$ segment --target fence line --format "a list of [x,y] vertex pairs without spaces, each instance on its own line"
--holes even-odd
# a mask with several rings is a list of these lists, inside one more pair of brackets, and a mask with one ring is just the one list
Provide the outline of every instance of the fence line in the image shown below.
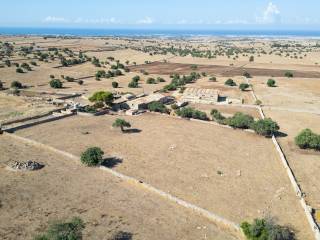
[[[312,215],[312,208],[308,205],[307,204],[305,200],[300,187],[289,164],[288,160],[287,160],[283,151],[275,136],[273,134],[272,136],[272,141],[280,157],[281,161],[281,162],[286,171],[289,178],[291,184],[294,190],[305,213],[307,219],[312,231],[314,234],[316,240],[320,240],[320,231],[318,226],[315,220]],[[264,118],[265,120],[265,115],[261,106],[258,106],[259,112],[263,120]],[[255,100],[257,100],[257,99],[252,86],[252,94]],[[248,78],[245,78],[248,83],[250,83],[249,82]]]

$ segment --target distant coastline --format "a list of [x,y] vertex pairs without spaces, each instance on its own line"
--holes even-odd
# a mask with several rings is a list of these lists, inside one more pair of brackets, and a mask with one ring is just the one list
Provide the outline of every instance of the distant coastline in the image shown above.
[[198,30],[192,29],[188,30],[160,29],[104,29],[58,28],[46,28],[24,27],[0,27],[0,35],[7,35],[24,36],[28,35],[41,36],[53,36],[88,37],[105,37],[109,36],[116,37],[159,37],[166,38],[189,37],[224,37],[237,38],[239,37],[266,38],[320,38],[320,30],[248,30]]

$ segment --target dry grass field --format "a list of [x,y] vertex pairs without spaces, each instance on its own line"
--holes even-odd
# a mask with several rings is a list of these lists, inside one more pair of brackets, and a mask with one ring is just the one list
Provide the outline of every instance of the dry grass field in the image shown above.
[[[307,223],[303,220],[303,213],[299,206],[279,159],[270,140],[245,132],[227,129],[205,124],[176,119],[169,117],[149,114],[137,117],[126,117],[131,123],[134,128],[141,130],[139,133],[123,134],[116,129],[110,128],[115,117],[110,116],[93,118],[79,117],[74,117],[56,122],[36,126],[32,128],[19,131],[15,134],[41,142],[76,155],[80,155],[82,151],[91,146],[100,146],[109,157],[119,158],[119,161],[115,161],[113,167],[118,171],[136,178],[199,206],[239,223],[244,219],[252,219],[259,216],[274,216],[282,223],[292,225],[301,235],[302,239],[310,238],[309,233],[304,231],[307,227]],[[217,172],[222,171],[222,176]],[[147,154],[144,149],[148,149]]]
[[[107,239],[117,231],[125,231],[133,233],[133,239],[206,239],[231,240],[236,239],[221,231],[210,222],[205,219],[193,214],[189,211],[161,199],[139,188],[132,186],[97,169],[89,169],[71,160],[52,153],[43,151],[34,147],[5,136],[1,136],[0,150],[2,154],[0,162],[0,191],[1,195],[0,238],[4,240],[19,239],[33,239],[33,237],[46,229],[48,222],[60,219],[67,219],[71,216],[78,216],[82,218],[86,225],[84,233],[84,239]],[[41,171],[20,173],[6,170],[5,168],[7,161],[24,159],[42,162],[45,166]]]

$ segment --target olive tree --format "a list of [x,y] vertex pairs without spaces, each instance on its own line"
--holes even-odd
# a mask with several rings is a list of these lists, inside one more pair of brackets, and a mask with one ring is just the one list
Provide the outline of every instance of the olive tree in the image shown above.
[[127,128],[131,127],[131,124],[123,119],[117,118],[112,125],[112,126],[116,128],[120,128],[122,133],[123,131],[124,133],[124,127],[128,127]]

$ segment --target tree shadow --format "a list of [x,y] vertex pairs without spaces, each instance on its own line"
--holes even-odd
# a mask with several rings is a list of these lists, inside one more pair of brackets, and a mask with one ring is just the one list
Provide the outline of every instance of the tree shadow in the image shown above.
[[131,129],[125,129],[124,128],[123,133],[131,134],[132,133],[140,133],[142,130],[134,128],[129,128]]
[[285,133],[280,131],[276,131],[278,132],[274,133],[274,136],[279,138],[283,137],[287,137],[288,135]]
[[112,168],[123,162],[123,160],[119,158],[115,157],[108,157],[110,158],[105,158],[101,164],[103,166],[108,168]]

